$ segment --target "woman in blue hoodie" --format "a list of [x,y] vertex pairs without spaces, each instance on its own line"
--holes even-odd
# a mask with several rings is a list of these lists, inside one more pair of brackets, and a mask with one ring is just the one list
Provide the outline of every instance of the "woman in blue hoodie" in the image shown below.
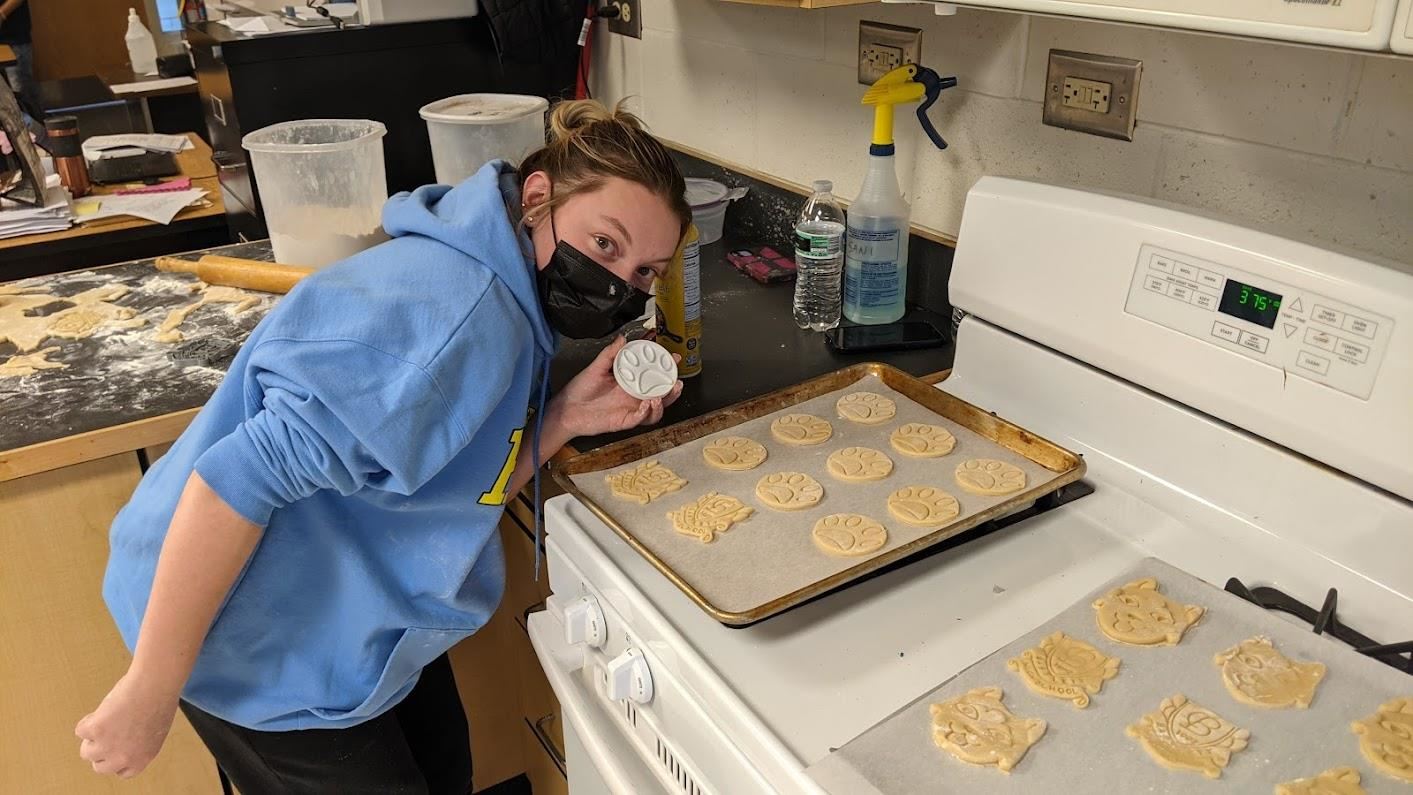
[[552,114],[550,143],[515,168],[493,161],[457,187],[429,186],[389,199],[382,222],[392,240],[306,278],[252,332],[217,391],[172,449],[153,466],[113,523],[104,597],[134,660],[100,705],[76,725],[81,755],[97,772],[130,777],[156,756],[180,707],[241,792],[468,792],[471,768],[465,721],[445,652],[487,622],[503,594],[504,562],[496,528],[507,496],[515,494],[570,439],[657,422],[682,387],[659,400],[637,401],[617,387],[610,367],[620,339],[556,395],[547,398],[548,370],[558,335],[603,338],[642,313],[651,282],[665,271],[690,220],[683,179],[664,148],[630,115],[590,101],[562,103]]

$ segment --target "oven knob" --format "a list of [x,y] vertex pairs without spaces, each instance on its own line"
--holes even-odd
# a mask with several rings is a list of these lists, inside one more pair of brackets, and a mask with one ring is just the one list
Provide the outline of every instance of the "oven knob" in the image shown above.
[[648,664],[641,652],[635,648],[630,648],[606,664],[608,698],[614,701],[628,699],[639,704],[647,704],[653,698],[653,683]]
[[597,601],[593,596],[586,595],[574,601],[566,607],[564,613],[566,642],[571,645],[583,642],[596,649],[603,646],[606,636],[606,631],[604,615]]

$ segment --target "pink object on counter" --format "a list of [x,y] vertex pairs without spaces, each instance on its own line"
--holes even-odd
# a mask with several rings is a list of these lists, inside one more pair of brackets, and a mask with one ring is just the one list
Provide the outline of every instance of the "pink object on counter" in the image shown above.
[[151,185],[146,185],[135,188],[129,188],[116,191],[116,195],[142,194],[181,191],[191,188],[191,179],[186,177]]

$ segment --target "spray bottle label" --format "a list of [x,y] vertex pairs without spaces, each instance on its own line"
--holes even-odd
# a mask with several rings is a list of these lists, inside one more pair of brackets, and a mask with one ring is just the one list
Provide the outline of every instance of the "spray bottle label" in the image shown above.
[[851,303],[864,307],[890,306],[898,303],[900,286],[899,269],[901,230],[896,228],[884,230],[866,230],[849,226],[847,233],[847,266],[845,270],[845,292]]

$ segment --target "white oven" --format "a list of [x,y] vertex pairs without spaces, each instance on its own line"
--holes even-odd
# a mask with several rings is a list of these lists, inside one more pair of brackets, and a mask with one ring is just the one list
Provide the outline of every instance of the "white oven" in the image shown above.
[[[955,5],[1001,9],[1159,26],[1181,29],[1368,50],[1388,50],[1398,0],[1208,0],[966,0]],[[1403,0],[1401,13],[1403,53],[1413,42],[1407,30],[1409,6],[1413,0]],[[1399,33],[1394,33],[1395,50],[1399,50]]]
[[1395,52],[1407,54],[1413,54],[1413,0],[1401,0],[1398,6],[1391,37],[1390,48]]

